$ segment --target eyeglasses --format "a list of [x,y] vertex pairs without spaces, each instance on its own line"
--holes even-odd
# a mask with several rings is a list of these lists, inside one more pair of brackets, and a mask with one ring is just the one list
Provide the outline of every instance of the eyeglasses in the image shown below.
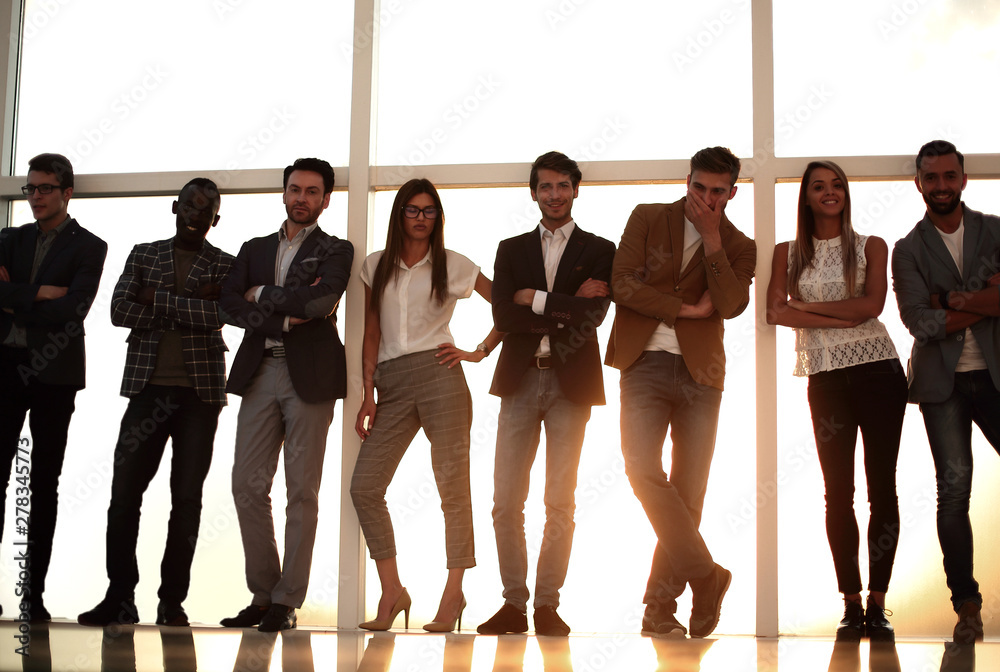
[[405,216],[408,218],[417,218],[422,211],[426,219],[433,219],[437,217],[439,212],[438,208],[433,206],[429,206],[422,209],[412,205],[407,205],[402,208]]
[[37,191],[44,196],[50,194],[57,189],[61,189],[61,186],[49,184],[33,185],[29,184],[21,187],[22,194],[26,196],[32,196]]

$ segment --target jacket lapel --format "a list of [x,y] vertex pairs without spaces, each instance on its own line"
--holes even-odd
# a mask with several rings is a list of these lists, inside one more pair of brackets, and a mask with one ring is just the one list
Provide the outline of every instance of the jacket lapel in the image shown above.
[[682,204],[679,213],[674,213],[672,209],[668,209],[667,214],[668,240],[669,239],[668,249],[672,250],[671,257],[672,278],[675,285],[678,283],[681,277],[684,245],[684,232],[685,220]]
[[[40,265],[35,280],[41,278],[48,269],[65,249],[70,246],[80,227],[74,219],[69,222],[64,230],[56,236]],[[33,255],[37,244],[38,234],[37,223],[34,227],[30,227],[30,235],[28,236],[29,248]],[[33,263],[33,256],[28,259],[28,273],[30,276],[30,270]]]
[[[940,234],[927,215],[925,216],[918,225],[921,236],[930,254],[945,268],[953,275],[956,281],[961,282],[962,278],[959,270],[952,256],[943,241]],[[966,240],[972,240],[966,231]]]
[[553,291],[564,293],[573,294],[566,285],[571,275],[573,269],[583,250],[586,245],[586,235],[581,231],[579,226],[575,226],[572,234],[567,242],[559,264],[554,282]]
[[158,258],[158,263],[161,274],[161,285],[165,288],[178,293],[175,282],[175,271],[173,251],[174,243],[174,239],[172,238],[161,242],[157,250]]
[[207,242],[204,242],[201,250],[194,260],[185,282],[183,295],[191,297],[195,295],[202,277],[207,270],[213,256],[212,252],[213,248]]
[[531,278],[532,287],[536,289],[547,290],[547,284],[545,276],[544,259],[542,253],[542,246],[540,238],[540,229],[537,228],[524,235],[523,239],[525,248],[524,253],[527,260]]
[[[968,210],[963,205],[964,213],[963,225],[965,230],[963,240],[963,278],[968,279],[972,278],[975,272],[975,266],[983,261],[975,259],[976,251],[980,249],[980,238],[982,234],[982,223],[980,215]],[[996,260],[988,260],[992,262]]]

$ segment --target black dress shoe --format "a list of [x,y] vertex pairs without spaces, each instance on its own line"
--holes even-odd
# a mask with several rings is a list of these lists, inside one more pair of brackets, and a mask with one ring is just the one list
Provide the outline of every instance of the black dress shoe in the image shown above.
[[237,627],[242,628],[253,627],[259,625],[264,617],[269,612],[270,605],[257,605],[251,604],[239,612],[238,616],[221,619],[220,624],[224,627]]
[[716,564],[713,569],[706,577],[689,581],[692,591],[692,611],[689,626],[691,637],[700,638],[706,637],[712,633],[717,625],[721,614],[721,604],[731,582],[732,576],[730,571]]
[[136,606],[131,598],[121,599],[106,597],[92,609],[79,615],[77,620],[79,624],[94,627],[102,627],[113,624],[137,624],[139,620]]
[[859,639],[865,634],[865,625],[866,615],[861,603],[853,600],[845,600],[845,612],[837,630],[837,639],[839,640],[855,638]]
[[866,635],[872,639],[884,639],[893,637],[893,627],[886,617],[886,611],[873,601],[868,600],[864,618]]
[[33,624],[47,623],[51,621],[51,616],[49,611],[47,610],[41,597],[30,598],[28,610],[29,622]]
[[275,632],[297,628],[297,620],[295,608],[276,603],[272,604],[270,608],[262,618],[258,627],[258,631],[263,632]]
[[477,632],[481,634],[492,635],[496,635],[527,632],[528,628],[526,613],[523,613],[513,606],[505,603],[496,614],[477,628]]
[[570,628],[561,618],[558,614],[555,607],[551,606],[542,606],[534,610],[533,621],[536,635],[566,637],[570,632]]
[[185,627],[190,625],[187,615],[181,604],[161,600],[158,605],[157,612],[156,624],[162,626]]
[[647,605],[641,624],[641,635],[645,636],[672,637],[683,637],[687,634],[687,630],[676,618],[674,613],[662,610],[653,605]]

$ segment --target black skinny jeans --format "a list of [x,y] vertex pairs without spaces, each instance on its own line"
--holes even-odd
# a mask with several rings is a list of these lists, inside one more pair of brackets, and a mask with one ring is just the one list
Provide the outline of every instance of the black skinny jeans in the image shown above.
[[871,515],[867,534],[869,555],[869,591],[886,592],[890,579],[899,535],[899,518],[896,488],[896,465],[903,419],[907,400],[907,383],[898,360],[885,360],[809,375],[808,396],[820,463],[824,477],[826,494],[826,526],[840,591],[845,594],[860,593],[862,586],[859,565],[859,531],[854,512],[854,479],[855,449],[859,428],[863,439],[865,469]]

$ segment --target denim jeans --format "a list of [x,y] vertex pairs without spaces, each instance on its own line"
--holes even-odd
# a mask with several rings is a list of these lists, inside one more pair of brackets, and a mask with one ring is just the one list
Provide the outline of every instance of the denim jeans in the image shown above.
[[139,580],[136,553],[142,499],[161,462],[167,439],[171,439],[170,491],[171,505],[158,596],[161,600],[179,604],[186,598],[190,582],[190,572],[200,525],[203,484],[210,467],[216,430],[221,406],[202,401],[191,387],[147,385],[141,393],[131,398],[122,419],[119,439],[116,447],[111,502],[108,510],[107,547],[106,563],[109,580],[108,597],[117,601],[131,598]]
[[837,370],[814,373],[808,379],[808,396],[819,460],[824,478],[826,502],[826,527],[840,592],[850,595],[860,593],[862,586],[859,564],[859,530],[854,510],[855,452],[859,429],[863,438],[866,481],[871,514],[867,534],[869,562],[869,591],[887,592],[899,536],[899,516],[896,489],[896,465],[907,398],[907,383],[898,359],[866,363]]
[[590,416],[590,406],[573,403],[564,397],[555,370],[528,369],[515,392],[502,397],[496,450],[493,518],[498,550],[498,558],[505,602],[525,612],[529,593],[527,587],[527,552],[524,525],[524,505],[528,495],[530,471],[538,448],[541,424],[545,427],[546,442],[545,499],[546,519],[537,567],[534,607],[558,606],[560,589],[565,581],[574,532],[575,494],[578,468],[586,424]]
[[[649,351],[621,374],[621,435],[626,474],[652,525],[658,539],[643,603],[668,613],[676,612],[675,598],[681,594],[689,581],[707,576],[714,568],[714,561],[698,529],[713,455],[722,390],[695,382],[681,356],[667,352]],[[672,440],[670,474],[663,469],[663,445],[669,427]]]
[[987,370],[956,373],[952,394],[946,401],[935,403],[922,402],[920,405],[936,470],[938,502],[937,511],[937,529],[944,560],[944,567],[955,611],[967,600],[982,605],[982,598],[977,581],[973,578],[973,540],[969,512],[973,470],[971,441],[972,423],[976,423],[994,449],[1000,452],[1000,394],[994,386]]

